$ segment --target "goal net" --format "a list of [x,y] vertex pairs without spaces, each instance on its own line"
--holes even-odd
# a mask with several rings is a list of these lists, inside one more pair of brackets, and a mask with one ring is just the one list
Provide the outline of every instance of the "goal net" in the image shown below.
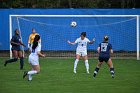
[[[91,57],[98,57],[97,50],[96,52],[99,43],[103,41],[103,37],[106,35],[110,36],[109,37],[109,42],[112,44],[114,52],[113,57],[116,58],[135,58],[139,59],[139,17],[136,15],[10,15],[10,40],[16,28],[20,30],[21,32],[22,41],[27,45],[29,36],[32,32],[32,28],[36,29],[36,32],[40,34],[42,42],[41,41],[42,46],[42,50],[46,53],[48,57],[74,57],[75,55],[76,45],[69,45],[66,40],[71,40],[69,41],[73,42],[79,37],[81,32],[86,32],[87,34],[87,39],[88,37],[90,41],[91,40],[96,37],[96,42],[92,45],[88,45],[88,56]],[[74,21],[78,24],[74,27],[70,25],[72,21]],[[22,48],[25,52],[25,56],[27,56],[28,52],[27,48]],[[10,52],[10,56],[13,56]]]

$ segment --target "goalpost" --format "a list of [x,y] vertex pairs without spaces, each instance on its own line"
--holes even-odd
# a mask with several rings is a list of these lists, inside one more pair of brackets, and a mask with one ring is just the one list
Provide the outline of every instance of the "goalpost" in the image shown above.
[[[139,22],[140,24],[139,15],[9,15],[9,33],[10,39],[9,37],[10,41],[12,37],[13,32],[12,34],[13,30],[12,32],[13,29],[12,24],[12,18],[15,17],[17,18],[18,27],[19,31],[20,29],[21,31],[18,18],[26,17],[31,18],[29,17],[36,18],[84,18],[82,19],[87,18],[132,18],[130,17],[135,18],[136,18],[136,37],[135,35],[136,41],[136,56],[138,61],[140,58],[140,53],[139,55],[140,51],[139,53],[140,47],[140,43],[139,38],[140,40],[139,36],[140,32],[139,34],[139,24],[140,26]],[[11,45],[10,46],[10,58],[12,58]],[[98,39],[97,37],[96,41]],[[40,23],[39,21],[38,23]]]

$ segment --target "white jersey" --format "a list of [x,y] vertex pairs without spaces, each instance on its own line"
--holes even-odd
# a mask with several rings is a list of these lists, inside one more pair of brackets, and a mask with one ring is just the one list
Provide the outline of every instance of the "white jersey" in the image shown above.
[[37,53],[41,51],[41,43],[38,43],[38,45],[35,49],[34,51],[32,48],[32,44],[30,49],[31,53],[30,55],[36,57],[38,57],[38,54]]
[[76,38],[78,39],[74,42],[78,44],[76,52],[77,51],[78,51],[85,52],[83,51],[87,52],[87,44],[91,41],[87,38],[86,37],[83,41],[81,38],[82,37],[78,38]]
[[42,51],[41,50],[41,44],[39,42],[38,45],[35,49],[35,50],[32,49],[32,45],[30,49],[31,53],[29,56],[29,60],[28,60],[30,64],[35,65],[39,65],[39,59],[38,52]]

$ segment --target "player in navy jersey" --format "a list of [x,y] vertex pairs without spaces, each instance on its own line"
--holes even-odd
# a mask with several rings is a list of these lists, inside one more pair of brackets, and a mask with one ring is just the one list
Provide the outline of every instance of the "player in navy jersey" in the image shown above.
[[20,59],[20,68],[22,71],[24,64],[24,62],[22,52],[20,46],[22,46],[27,47],[21,42],[21,38],[19,34],[20,33],[18,29],[16,29],[15,32],[15,34],[12,38],[10,42],[12,46],[12,51],[14,58],[6,61],[5,62],[4,66],[5,66],[9,63],[12,63],[17,61],[19,57]]
[[110,69],[110,72],[113,79],[114,77],[114,69],[112,61],[110,57],[110,53],[113,53],[112,46],[109,42],[108,44],[108,41],[109,39],[107,35],[106,37],[105,35],[104,40],[103,42],[99,44],[99,46],[97,50],[99,54],[99,58],[98,59],[99,61],[94,71],[94,75],[93,75],[95,78],[104,60],[106,62]]

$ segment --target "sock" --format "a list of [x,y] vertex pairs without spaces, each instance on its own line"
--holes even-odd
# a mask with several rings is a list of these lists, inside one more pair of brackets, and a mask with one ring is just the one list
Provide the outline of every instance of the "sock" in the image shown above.
[[32,75],[30,73],[28,76],[28,80],[31,81],[32,79]]
[[35,70],[31,70],[30,72],[29,70],[27,74],[30,75],[37,74],[37,71]]
[[79,59],[76,59],[74,63],[74,70],[76,70],[78,62],[79,62]]
[[94,75],[93,76],[95,77],[99,70],[99,68],[97,66],[94,71]]
[[23,57],[21,57],[20,60],[20,69],[23,69],[24,64]]
[[89,67],[88,60],[85,60],[85,62],[86,70],[89,71]]
[[110,71],[111,75],[114,75],[114,68],[110,68]]
[[6,63],[10,63],[15,62],[19,59],[15,58],[13,59],[7,60]]

